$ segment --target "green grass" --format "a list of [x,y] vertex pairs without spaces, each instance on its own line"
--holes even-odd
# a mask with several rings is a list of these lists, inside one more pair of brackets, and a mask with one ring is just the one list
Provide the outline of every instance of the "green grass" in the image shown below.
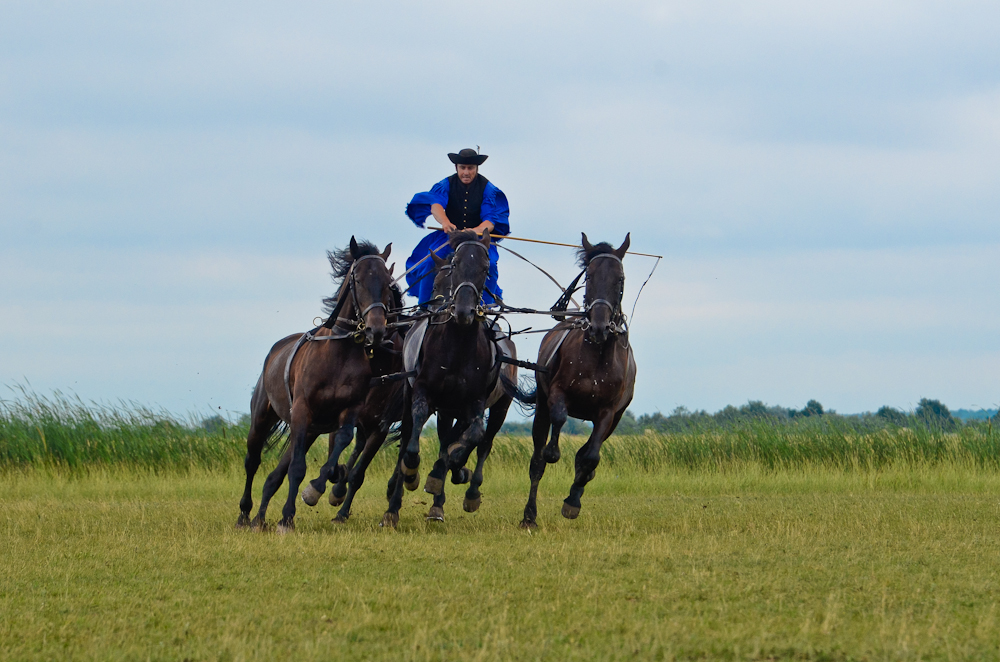
[[359,659],[363,660],[784,659],[837,660],[998,659],[997,596],[1000,592],[1000,476],[973,463],[940,462],[875,470],[847,470],[819,466],[772,470],[760,464],[729,465],[726,470],[673,468],[652,471],[623,465],[602,467],[584,498],[581,518],[570,522],[557,515],[572,476],[563,464],[548,469],[540,497],[539,529],[532,534],[517,528],[527,488],[526,469],[499,463],[488,472],[481,511],[463,514],[459,489],[448,484],[447,522],[425,523],[428,494],[406,493],[399,531],[380,531],[385,473],[373,472],[347,525],[330,524],[333,508],[300,506],[296,533],[284,536],[233,530],[242,479],[239,471],[194,469],[172,474],[110,467],[78,472],[56,467],[9,470],[0,477],[0,650],[4,659]]
[[[965,426],[950,434],[924,428],[888,428],[861,433],[849,426],[816,419],[781,424],[759,421],[735,425],[731,429],[612,437],[602,448],[603,465],[651,472],[664,469],[723,470],[751,465],[772,469],[823,467],[864,472],[893,466],[955,463],[1000,470],[1000,434],[989,425]],[[245,451],[246,425],[226,425],[221,421],[208,429],[139,407],[110,407],[90,405],[55,394],[51,399],[24,392],[19,400],[0,402],[0,470],[30,467],[55,467],[78,471],[113,466],[159,471],[229,468],[241,464]],[[500,436],[491,461],[500,466],[525,466],[531,453],[530,438]],[[570,467],[579,438],[568,437],[563,462]],[[436,442],[428,435],[423,442],[429,453]],[[380,458],[376,466],[388,466],[392,459]],[[317,457],[326,443],[319,443],[313,455]]]

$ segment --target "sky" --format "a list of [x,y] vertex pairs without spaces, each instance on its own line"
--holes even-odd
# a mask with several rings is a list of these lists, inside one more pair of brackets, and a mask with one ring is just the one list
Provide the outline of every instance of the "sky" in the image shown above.
[[[325,252],[357,237],[392,246],[398,269],[422,234],[402,213],[411,196],[450,174],[446,153],[478,145],[490,157],[480,171],[507,193],[516,236],[578,244],[580,233],[618,245],[630,231],[633,251],[664,255],[636,307],[630,331],[639,368],[633,412],[669,412],[678,406],[711,411],[752,400],[800,408],[811,398],[842,413],[872,411],[885,404],[909,410],[924,396],[956,408],[995,407],[1000,400],[1000,40],[1000,5],[994,2],[446,2],[424,3],[0,2],[0,398],[16,397],[19,384],[44,395],[57,390],[101,403],[131,402],[186,415],[248,412],[251,391],[272,342],[311,327],[332,287]],[[507,302],[547,308],[560,293],[531,267],[505,254],[498,265]],[[565,283],[576,273],[571,249],[507,242]],[[654,265],[649,257],[627,257],[627,309]],[[517,342],[521,357],[537,353],[536,336]],[[514,328],[545,328],[546,318],[513,320]]]

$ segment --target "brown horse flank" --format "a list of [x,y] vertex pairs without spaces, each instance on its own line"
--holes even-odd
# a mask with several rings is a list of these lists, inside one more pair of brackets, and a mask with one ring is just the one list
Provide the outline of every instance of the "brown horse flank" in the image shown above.
[[[339,282],[338,297],[325,301],[331,308],[327,323],[305,334],[293,334],[276,343],[268,353],[251,401],[251,425],[247,441],[245,492],[241,500],[238,527],[266,528],[266,513],[269,502],[288,474],[289,492],[278,527],[279,533],[294,529],[295,501],[306,470],[306,453],[319,434],[337,431],[333,451],[321,473],[327,476],[353,438],[356,419],[367,396],[373,374],[368,354],[385,338],[387,312],[393,304],[391,270],[385,265],[392,246],[380,253],[374,245],[367,242],[358,243],[352,236],[349,248],[329,254],[335,280]],[[250,522],[253,478],[260,464],[262,449],[269,438],[279,429],[282,422],[289,426],[289,447],[276,468],[265,481],[261,503],[256,517]]]
[[452,232],[448,241],[454,252],[450,264],[434,255],[440,278],[445,268],[450,269],[450,300],[445,300],[437,314],[415,326],[407,335],[404,351],[404,369],[417,371],[406,390],[399,458],[394,479],[390,481],[389,504],[381,524],[394,527],[398,523],[403,487],[415,489],[419,481],[419,442],[422,429],[431,414],[437,412],[442,422],[442,451],[435,469],[429,476],[425,489],[436,496],[429,518],[443,519],[443,478],[447,469],[452,472],[454,482],[472,482],[466,497],[465,509],[470,511],[478,508],[484,450],[473,477],[464,467],[472,450],[480,446],[486,432],[484,424],[485,412],[497,384],[500,362],[496,335],[486,323],[480,302],[489,267],[489,233],[480,238],[473,232]]
[[[580,322],[562,322],[545,335],[540,346],[538,364],[547,368],[548,372],[536,371],[537,391],[532,394],[518,394],[518,400],[537,404],[532,431],[534,450],[529,466],[530,492],[521,526],[528,529],[536,526],[538,487],[546,465],[560,460],[559,433],[568,416],[591,421],[595,424],[588,440],[578,451],[575,461],[575,478],[562,509],[563,516],[572,520],[579,515],[584,487],[593,478],[600,459],[600,447],[615,429],[633,396],[636,368],[621,307],[625,275],[622,261],[630,244],[629,236],[617,250],[605,242],[592,246],[584,233],[578,262],[587,271],[584,305],[588,316]],[[551,427],[551,440],[546,443]]]

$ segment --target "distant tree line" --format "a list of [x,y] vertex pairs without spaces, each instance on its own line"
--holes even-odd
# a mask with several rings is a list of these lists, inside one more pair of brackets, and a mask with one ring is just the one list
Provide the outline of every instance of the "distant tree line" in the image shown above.
[[[809,400],[803,409],[769,406],[760,401],[751,401],[739,407],[730,405],[711,415],[706,410],[692,411],[680,406],[667,415],[659,412],[637,416],[631,411],[625,412],[614,434],[633,435],[647,433],[677,433],[734,429],[753,423],[766,423],[776,425],[835,425],[866,432],[887,428],[905,428],[922,427],[937,431],[952,432],[964,425],[1000,425],[1000,412],[981,419],[970,419],[964,422],[952,414],[948,407],[938,400],[922,398],[914,411],[907,412],[888,406],[881,407],[877,412],[845,415],[826,409],[816,399]],[[570,418],[562,430],[568,434],[590,434],[591,423]],[[530,435],[531,421],[522,423],[507,422],[502,429],[503,433],[515,435]]]

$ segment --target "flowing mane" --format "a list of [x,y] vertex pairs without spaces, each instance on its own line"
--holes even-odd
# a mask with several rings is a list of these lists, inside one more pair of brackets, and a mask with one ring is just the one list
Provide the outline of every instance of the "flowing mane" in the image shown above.
[[[323,299],[323,310],[326,315],[331,314],[335,308],[345,284],[345,279],[355,260],[348,245],[348,247],[326,252],[331,266],[331,278],[335,286],[335,295]],[[380,251],[372,242],[365,240],[357,242],[358,256],[373,255],[379,255]]]
[[589,251],[582,247],[577,250],[577,263],[580,268],[586,268],[594,257],[600,254],[616,254],[613,246],[606,242],[601,242],[591,246]]

